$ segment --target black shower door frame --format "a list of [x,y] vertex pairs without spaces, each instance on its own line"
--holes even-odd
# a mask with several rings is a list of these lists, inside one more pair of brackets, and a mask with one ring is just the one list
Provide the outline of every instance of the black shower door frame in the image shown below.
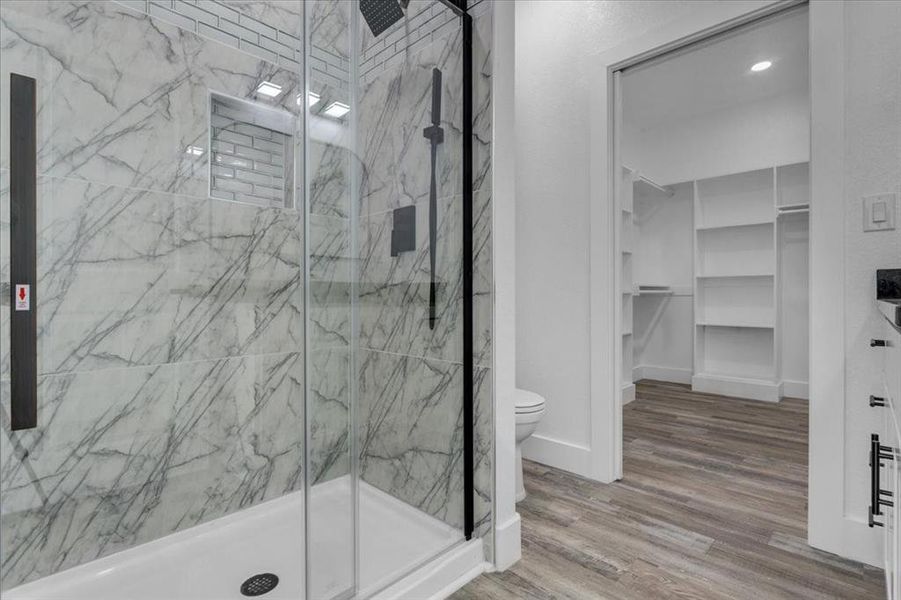
[[462,148],[462,225],[463,313],[463,407],[464,439],[464,534],[466,540],[471,540],[474,529],[474,364],[473,341],[474,320],[473,313],[473,215],[472,211],[473,189],[473,153],[472,130],[473,107],[472,56],[473,45],[472,34],[472,18],[468,11],[468,0],[438,0],[460,16],[462,21],[462,91],[463,95],[462,110],[462,129],[463,133]]

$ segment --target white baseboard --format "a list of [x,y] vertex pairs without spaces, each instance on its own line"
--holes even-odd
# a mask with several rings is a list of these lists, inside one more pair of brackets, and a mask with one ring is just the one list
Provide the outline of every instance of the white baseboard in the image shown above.
[[519,513],[514,513],[513,517],[497,527],[495,533],[495,562],[494,569],[498,571],[504,571],[512,566],[521,559],[521,521]]
[[783,396],[788,397],[805,399],[809,399],[808,382],[803,381],[783,380]]
[[770,381],[705,374],[698,374],[691,377],[692,391],[715,394],[733,397],[771,402],[778,402],[782,395],[782,384]]
[[622,395],[622,404],[626,405],[635,400],[636,393],[635,383],[628,383],[623,386]]
[[633,368],[633,381],[638,381],[642,379],[648,379],[675,383],[690,384],[692,380],[693,371],[689,368],[679,368],[649,365],[641,365]]
[[596,479],[591,473],[591,450],[586,447],[547,437],[538,434],[534,434],[522,444],[522,453],[524,458],[586,477]]
[[490,564],[484,561],[484,551],[481,539],[475,539],[454,548],[421,567],[411,574],[373,596],[371,600],[443,600],[461,588],[476,577],[490,568]]

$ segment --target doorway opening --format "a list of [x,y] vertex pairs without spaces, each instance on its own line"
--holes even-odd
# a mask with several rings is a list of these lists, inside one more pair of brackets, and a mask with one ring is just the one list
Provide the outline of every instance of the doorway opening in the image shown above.
[[810,123],[808,8],[802,4],[614,72],[615,276],[617,411],[623,478],[642,477],[642,469],[659,468],[662,460],[674,469],[698,474],[692,490],[678,485],[671,492],[716,495],[725,487],[740,496],[757,484],[756,502],[770,503],[766,510],[796,521],[800,533],[806,528],[809,334],[808,247]]

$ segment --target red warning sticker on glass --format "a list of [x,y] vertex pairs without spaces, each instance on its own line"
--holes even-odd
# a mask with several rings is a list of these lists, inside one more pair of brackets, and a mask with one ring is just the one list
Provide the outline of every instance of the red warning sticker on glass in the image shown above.
[[16,284],[15,289],[15,311],[26,311],[30,310],[30,285],[24,284]]

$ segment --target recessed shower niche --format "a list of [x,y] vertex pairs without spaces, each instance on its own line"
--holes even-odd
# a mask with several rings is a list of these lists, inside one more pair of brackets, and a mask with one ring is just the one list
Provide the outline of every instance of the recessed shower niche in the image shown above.
[[294,208],[294,138],[292,132],[294,128],[294,115],[258,103],[241,100],[213,93],[210,97],[210,196],[214,198],[276,208]]

